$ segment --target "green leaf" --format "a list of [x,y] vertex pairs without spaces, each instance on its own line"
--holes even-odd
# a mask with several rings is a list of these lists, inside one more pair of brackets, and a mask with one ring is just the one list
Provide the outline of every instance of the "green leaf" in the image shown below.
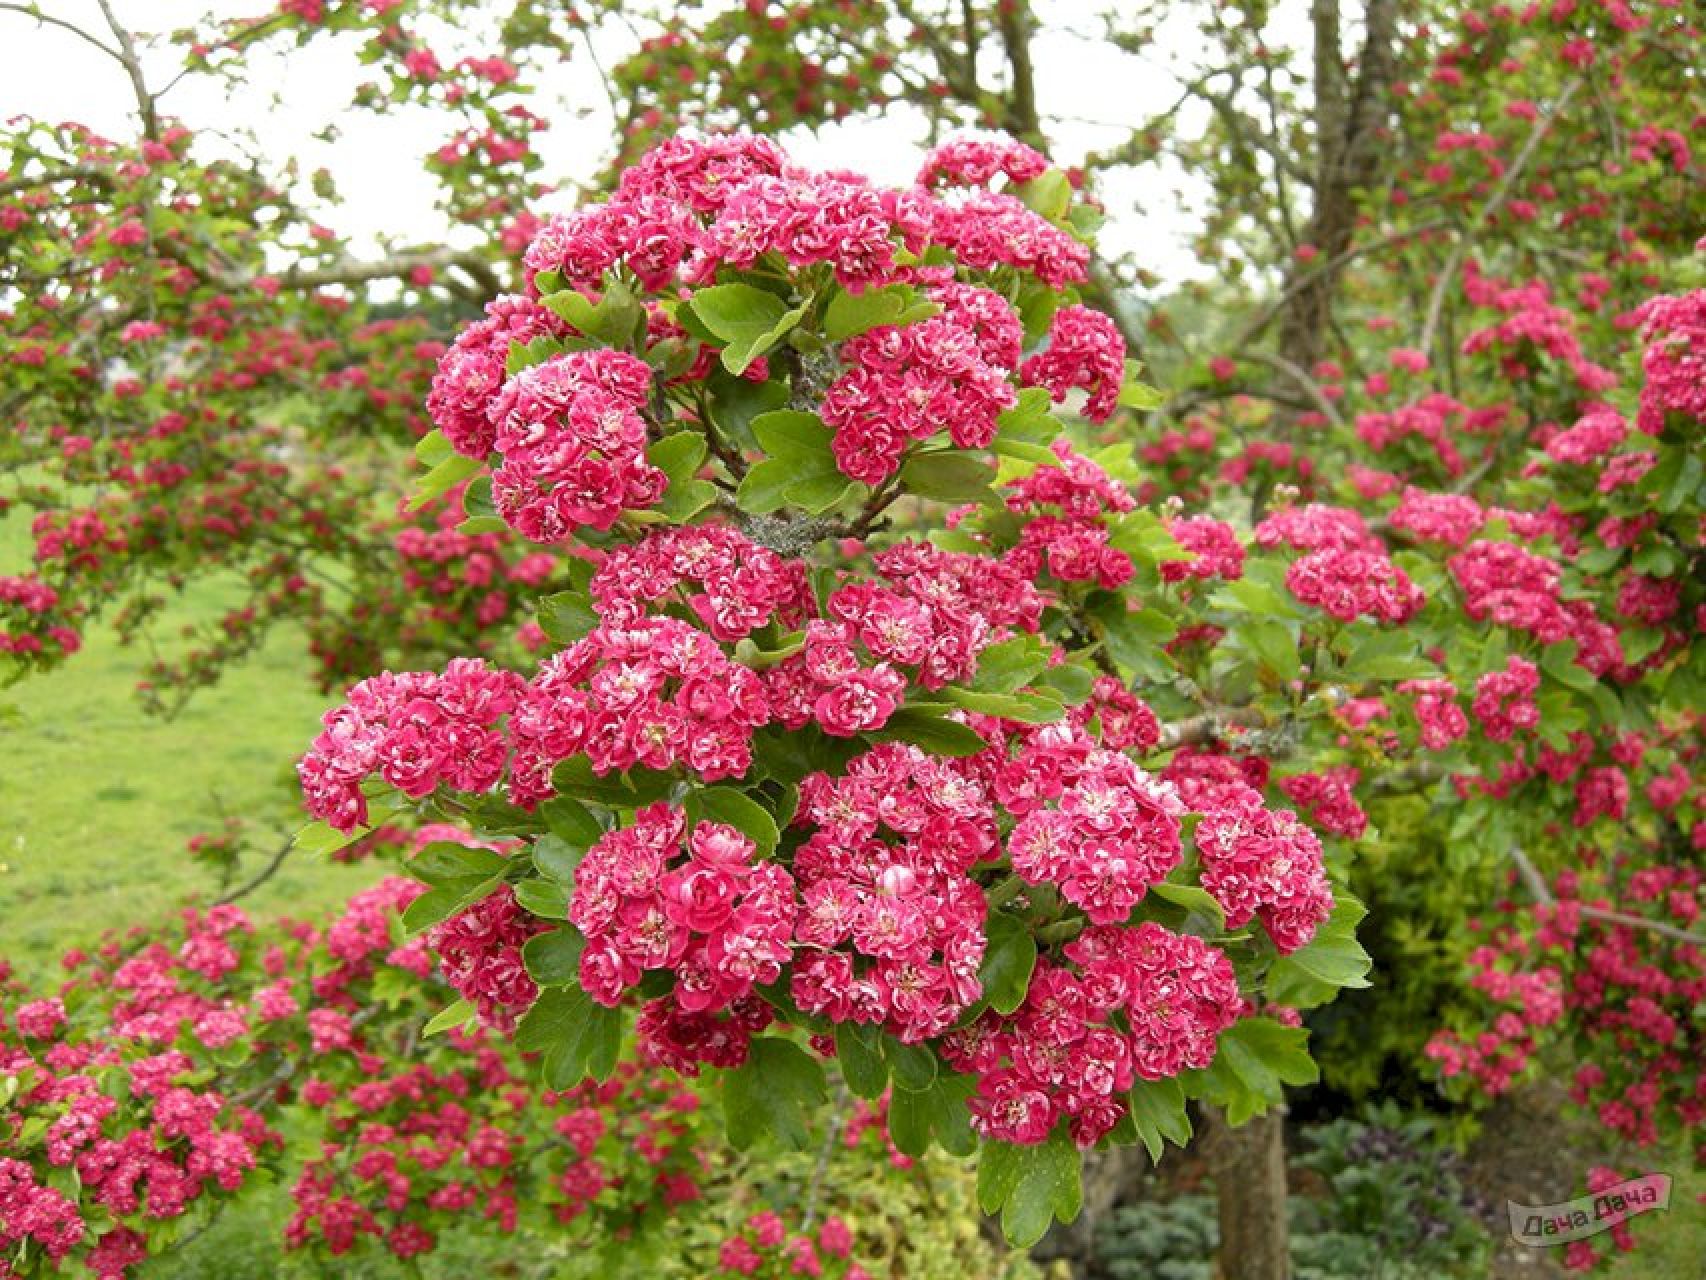
[[835,1027],[837,1058],[844,1081],[855,1096],[870,1100],[878,1098],[889,1084],[889,1067],[881,1051],[882,1033],[879,1027],[843,1021]]
[[403,864],[403,868],[409,875],[429,885],[439,885],[452,880],[472,878],[483,879],[502,875],[511,862],[506,856],[488,848],[467,846],[449,841],[430,843]]
[[1013,193],[1032,210],[1052,222],[1057,222],[1064,218],[1071,204],[1072,188],[1067,175],[1059,168],[1051,168],[1036,177],[1014,188]]
[[553,796],[540,804],[536,812],[546,823],[551,833],[569,845],[588,849],[606,833],[597,818],[582,804],[568,796]]
[[876,741],[902,741],[911,743],[930,753],[958,757],[974,755],[988,748],[988,743],[970,727],[916,707],[902,707],[896,711],[882,728],[865,735]]
[[1208,1069],[1186,1073],[1196,1095],[1224,1108],[1230,1124],[1237,1126],[1283,1101],[1284,1086],[1315,1083],[1319,1070],[1307,1050],[1308,1030],[1286,1026],[1268,1017],[1243,1018],[1219,1036],[1217,1055]]
[[618,808],[636,809],[667,797],[675,783],[673,774],[636,767],[624,773],[596,774],[586,756],[574,756],[560,763],[552,770],[553,787],[558,791],[576,798]]
[[546,986],[517,1026],[514,1041],[519,1051],[542,1054],[542,1077],[548,1089],[567,1090],[588,1077],[603,1081],[614,1068],[621,1044],[623,1020],[621,1011],[598,1004],[575,986]]
[[414,456],[418,464],[430,470],[454,455],[454,449],[442,431],[436,428],[430,431],[417,442],[414,449]]
[[1274,619],[1252,619],[1239,625],[1234,633],[1244,648],[1256,658],[1261,666],[1283,682],[1289,683],[1297,678],[1301,670],[1296,639],[1286,625]]
[[492,876],[473,875],[445,880],[417,898],[404,909],[401,919],[405,932],[410,935],[417,934],[482,900],[504,883],[505,875],[501,872]]
[[893,1036],[885,1035],[880,1040],[882,1052],[897,1089],[914,1092],[931,1089],[938,1077],[939,1064],[935,1054],[928,1046],[905,1044]]
[[906,1155],[922,1157],[934,1141],[951,1154],[967,1157],[977,1148],[966,1103],[975,1087],[969,1079],[955,1075],[945,1075],[937,1078],[928,1088],[921,1090],[896,1089],[891,1092],[889,1104],[889,1132],[896,1148]]
[[686,801],[687,814],[694,823],[715,822],[731,826],[753,841],[761,857],[768,857],[774,853],[780,837],[776,822],[768,811],[742,791],[727,786],[713,786],[689,792]]
[[1225,924],[1224,913],[1218,901],[1205,890],[1197,886],[1177,884],[1169,881],[1161,881],[1149,886],[1149,892],[1162,899],[1184,908],[1189,912],[1200,914],[1223,928]]
[[1085,701],[1090,695],[1095,677],[1090,670],[1073,662],[1068,662],[1047,668],[1032,682],[1036,687],[1050,690],[1068,705],[1076,705]]
[[459,999],[435,1015],[423,1026],[421,1034],[423,1038],[433,1036],[464,1025],[476,1015],[477,1010],[471,1002],[465,999]]
[[988,942],[980,972],[984,998],[996,1012],[1005,1015],[1013,1013],[1024,1001],[1037,957],[1037,948],[1029,926],[1010,914],[997,910],[990,912],[985,926]]
[[737,490],[736,499],[742,510],[764,515],[792,502],[814,514],[839,504],[854,485],[838,468],[831,447],[834,432],[815,414],[789,410],[778,410],[759,415],[751,421],[753,436],[769,457],[750,468]]
[[1135,380],[1129,380],[1124,383],[1118,396],[1117,403],[1121,406],[1141,411],[1149,411],[1159,408],[1166,403],[1167,396],[1157,388]]
[[546,307],[580,333],[614,347],[626,347],[636,335],[644,315],[641,305],[629,288],[618,280],[610,278],[596,304],[577,290],[560,290],[544,296],[540,299]]
[[1185,1092],[1177,1078],[1167,1078],[1157,1081],[1139,1080],[1130,1092],[1130,1112],[1138,1135],[1151,1156],[1152,1162],[1160,1162],[1165,1140],[1183,1148],[1191,1138],[1192,1128],[1187,1110]]
[[1011,693],[1022,688],[1048,666],[1048,652],[1043,643],[1031,635],[1018,635],[1001,643],[987,646],[978,656],[977,670],[969,686],[972,691],[1000,694]]
[[347,832],[341,831],[324,822],[312,822],[298,831],[292,841],[292,850],[311,856],[328,856],[371,834],[372,828],[364,825]]
[[531,877],[517,882],[512,888],[518,904],[531,915],[545,919],[566,920],[568,895],[564,886],[553,880],[540,877]]
[[452,454],[435,465],[423,476],[417,479],[413,492],[406,506],[406,511],[413,512],[419,510],[480,470],[484,464],[483,460],[466,457],[460,454]]
[[1267,997],[1276,1003],[1301,1008],[1315,1007],[1332,999],[1341,988],[1365,988],[1371,985],[1366,977],[1374,962],[1355,937],[1356,925],[1366,916],[1366,907],[1347,892],[1339,891],[1333,912],[1308,945],[1276,960],[1268,973],[1266,988]]
[[565,925],[560,928],[533,936],[524,943],[522,953],[527,972],[541,987],[573,985],[578,981],[580,959],[586,940],[574,926]]
[[1597,679],[1592,673],[1575,662],[1577,648],[1575,640],[1568,640],[1545,647],[1539,664],[1542,670],[1560,684],[1579,691],[1589,690],[1597,684]]
[[830,300],[824,315],[824,334],[831,342],[838,342],[877,327],[888,325],[902,327],[938,313],[941,309],[938,304],[920,298],[916,289],[904,284],[894,284],[854,293],[845,289],[838,290]]
[[564,591],[540,598],[537,604],[537,621],[542,631],[553,643],[566,647],[574,644],[596,628],[600,620],[589,596],[581,591]]
[[924,453],[911,459],[901,468],[900,481],[909,490],[918,496],[951,503],[971,503],[1000,504],[992,488],[997,473],[978,458],[959,452]]
[[723,1084],[723,1110],[728,1139],[737,1150],[746,1150],[767,1136],[786,1149],[805,1150],[810,1140],[808,1113],[826,1101],[824,1072],[816,1059],[791,1042],[774,1036],[758,1036],[751,1041],[745,1064],[726,1073]]
[[979,1156],[977,1196],[986,1213],[1000,1211],[1003,1234],[1015,1247],[1028,1248],[1042,1238],[1052,1221],[1071,1222],[1081,1209],[1080,1156],[1063,1122],[1044,1144],[1025,1146],[986,1141]]
[[732,374],[739,375],[756,359],[782,338],[804,316],[804,308],[791,309],[776,295],[742,282],[700,288],[694,295],[690,304],[694,313],[725,345],[721,356],[723,367]]
[[1413,636],[1398,631],[1372,631],[1359,640],[1346,659],[1342,671],[1344,678],[1355,680],[1401,680],[1430,678],[1440,674],[1434,664],[1419,655],[1417,642]]
[[707,443],[701,435],[690,430],[677,432],[656,442],[647,451],[648,461],[666,475],[668,484],[662,499],[654,508],[673,521],[684,522],[715,500],[715,486],[696,477],[707,455]]
[[1065,707],[1055,699],[1031,694],[995,694],[981,693],[948,685],[939,691],[940,696],[957,705],[976,712],[1028,724],[1051,723],[1065,716]]

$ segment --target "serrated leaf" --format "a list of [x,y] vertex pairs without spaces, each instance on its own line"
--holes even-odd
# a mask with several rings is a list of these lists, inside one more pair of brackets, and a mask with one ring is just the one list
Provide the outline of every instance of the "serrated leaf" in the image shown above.
[[580,591],[563,591],[539,598],[536,617],[541,630],[553,643],[567,647],[582,639],[599,625],[600,619],[589,596]]
[[684,522],[715,500],[715,486],[696,477],[704,462],[708,447],[704,438],[694,431],[681,431],[665,437],[648,447],[647,460],[665,474],[667,481],[665,492],[654,508],[673,521]]
[[948,686],[938,691],[940,696],[957,705],[978,713],[1029,724],[1049,723],[1060,720],[1065,714],[1066,708],[1056,699],[1032,694],[996,694],[982,693],[953,686]]
[[739,282],[702,288],[693,295],[690,305],[694,313],[713,334],[725,344],[721,357],[723,366],[730,374],[739,375],[756,359],[783,337],[804,316],[804,308],[790,309],[776,294]]
[[565,926],[531,937],[523,945],[522,954],[526,970],[536,983],[543,987],[575,984],[578,980],[580,958],[585,945],[585,938],[573,926]]
[[1189,912],[1200,914],[1224,928],[1225,924],[1224,912],[1217,900],[1205,890],[1197,886],[1177,884],[1169,881],[1161,881],[1149,886],[1148,892],[1164,900],[1184,908]]
[[975,1086],[963,1076],[945,1075],[937,1078],[926,1090],[897,1089],[891,1092],[888,1115],[890,1136],[898,1150],[913,1157],[922,1157],[934,1142],[952,1155],[968,1156],[976,1149],[976,1139],[970,1127],[970,1118],[966,1103]]
[[1000,694],[1011,693],[1022,688],[1048,666],[1048,651],[1037,638],[1029,635],[1018,635],[1000,643],[987,646],[979,653],[976,672],[968,687],[972,691]]
[[489,877],[477,875],[450,879],[436,885],[410,903],[402,912],[402,924],[407,935],[417,934],[480,901],[503,885],[506,876],[502,872]]
[[623,1022],[622,1011],[598,1004],[576,986],[546,986],[518,1024],[513,1042],[521,1052],[542,1054],[541,1073],[547,1088],[565,1091],[589,1077],[603,1081],[614,1068],[620,1048]]
[[484,464],[483,460],[453,454],[438,463],[415,483],[414,490],[406,506],[407,511],[416,512],[480,470]]
[[1420,656],[1416,639],[1402,632],[1374,631],[1360,639],[1345,660],[1341,673],[1346,679],[1363,680],[1400,680],[1429,678],[1439,675],[1438,669],[1430,662]]
[[561,920],[566,919],[568,894],[564,886],[551,879],[539,877],[531,877],[517,882],[512,888],[518,904],[531,915],[544,919]]
[[1192,1128],[1187,1109],[1185,1093],[1177,1077],[1156,1081],[1139,1080],[1129,1094],[1130,1112],[1137,1133],[1151,1157],[1152,1163],[1158,1163],[1164,1150],[1164,1141],[1170,1141],[1183,1148],[1191,1138]]
[[477,1013],[475,1006],[466,999],[459,999],[435,1015],[423,1026],[421,1034],[423,1038],[433,1036],[464,1025]]
[[882,1033],[880,1027],[843,1021],[835,1027],[837,1058],[844,1081],[855,1096],[870,1100],[878,1098],[889,1085],[889,1067],[881,1051]]
[[1013,1013],[1024,1002],[1037,958],[1037,948],[1029,926],[1010,914],[998,910],[990,912],[985,926],[988,942],[979,976],[983,987],[983,996],[997,1013],[1005,1015]]
[[1042,1238],[1052,1221],[1069,1222],[1077,1217],[1082,1201],[1080,1156],[1063,1122],[1044,1144],[1021,1146],[999,1142],[985,1142],[979,1155],[978,1200],[986,1213],[1000,1212],[1003,1234],[1015,1247],[1028,1248]]
[[810,1144],[809,1113],[824,1103],[826,1096],[824,1074],[818,1061],[791,1042],[774,1036],[757,1036],[751,1041],[746,1062],[726,1074],[723,1083],[723,1110],[728,1139],[737,1150],[746,1150],[763,1138],[772,1138],[785,1149],[804,1150]]
[[1220,1035],[1215,1059],[1208,1069],[1188,1074],[1193,1093],[1224,1108],[1229,1123],[1236,1127],[1283,1101],[1284,1086],[1315,1083],[1320,1073],[1307,1050],[1308,1030],[1288,1027],[1266,1016],[1241,1019]]
[[1330,1001],[1341,988],[1365,988],[1370,986],[1367,976],[1374,962],[1355,937],[1356,926],[1367,913],[1362,903],[1344,891],[1339,891],[1333,912],[1308,945],[1277,959],[1268,972],[1266,994],[1272,1002],[1305,1009]]
[[456,842],[441,841],[428,844],[403,864],[403,871],[428,885],[438,885],[452,880],[472,878],[483,879],[502,874],[510,864],[506,856],[488,848],[467,846]]
[[956,504],[971,503],[999,504],[992,487],[997,475],[994,470],[977,458],[962,452],[924,453],[911,459],[901,468],[900,481],[912,493],[918,496]]
[[369,835],[373,828],[364,825],[347,832],[341,831],[324,822],[317,821],[307,825],[297,832],[292,841],[292,850],[311,856],[328,856]]
[[883,1055],[897,1089],[914,1092],[930,1089],[938,1078],[939,1064],[935,1054],[928,1046],[905,1044],[892,1036],[884,1035],[880,1042]]
[[916,707],[902,707],[896,711],[882,728],[865,735],[876,741],[902,741],[911,743],[930,753],[958,757],[974,755],[987,749],[988,745],[983,738],[968,726]]
[[667,798],[676,780],[670,773],[640,768],[631,769],[623,773],[596,774],[586,756],[575,756],[559,763],[552,771],[553,788],[567,795],[611,807],[634,809]]
[[877,288],[868,288],[859,294],[840,288],[831,299],[824,314],[824,335],[830,341],[839,342],[878,327],[889,325],[902,327],[938,313],[940,305],[921,298],[916,289],[904,284],[893,284]]
[[693,790],[686,798],[686,813],[695,824],[706,821],[729,825],[753,841],[760,857],[769,857],[775,850],[780,838],[776,821],[766,809],[742,791],[727,786],[714,786]]

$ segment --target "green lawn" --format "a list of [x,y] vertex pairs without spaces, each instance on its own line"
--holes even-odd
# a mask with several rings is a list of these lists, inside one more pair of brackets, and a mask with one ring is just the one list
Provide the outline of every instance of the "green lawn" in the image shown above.
[[[329,699],[313,690],[301,635],[285,629],[215,688],[200,692],[174,721],[146,715],[132,692],[147,654],[120,647],[110,632],[98,626],[86,637],[86,648],[58,670],[0,691],[0,704],[15,713],[0,721],[0,955],[26,974],[38,973],[68,946],[95,941],[105,930],[156,921],[189,896],[211,892],[215,877],[189,857],[184,844],[193,833],[219,828],[221,811],[248,818],[262,840],[302,824],[291,765],[312,736]],[[374,871],[294,858],[244,905],[260,914],[312,912],[330,906],[373,877]],[[200,583],[173,606],[177,621],[215,614],[238,600],[237,583]],[[0,523],[0,572],[16,572],[27,565],[27,538],[16,520]]]

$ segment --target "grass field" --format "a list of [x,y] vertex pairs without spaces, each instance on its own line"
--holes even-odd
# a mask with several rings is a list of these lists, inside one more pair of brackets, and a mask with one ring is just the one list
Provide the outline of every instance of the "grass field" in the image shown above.
[[[147,655],[121,647],[108,629],[96,626],[66,667],[0,692],[0,704],[13,710],[0,724],[0,954],[26,975],[43,971],[63,949],[95,940],[106,930],[155,921],[193,894],[209,895],[216,881],[184,849],[191,834],[220,827],[222,811],[250,819],[263,841],[303,823],[290,766],[313,734],[328,699],[312,688],[300,634],[277,631],[263,650],[214,688],[200,692],[174,721],[147,716],[132,692]],[[274,879],[244,902],[257,913],[306,913],[330,906],[373,876],[373,870],[290,859]],[[236,584],[201,583],[174,604],[171,626],[220,612],[238,599]],[[28,543],[19,521],[0,522],[0,572],[19,571],[28,564]]]

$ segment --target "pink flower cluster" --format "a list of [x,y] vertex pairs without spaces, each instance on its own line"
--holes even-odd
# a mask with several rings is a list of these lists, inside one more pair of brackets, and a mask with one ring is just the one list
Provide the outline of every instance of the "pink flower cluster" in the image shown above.
[[1301,506],[1283,506],[1270,513],[1252,530],[1255,544],[1267,549],[1284,546],[1303,551],[1371,551],[1381,549],[1380,541],[1369,531],[1361,513],[1346,508],[1317,503],[1311,503]]
[[522,962],[522,947],[529,938],[547,929],[547,922],[521,908],[508,884],[434,927],[427,933],[427,944],[436,955],[445,980],[463,998],[475,1006],[482,1023],[506,1033],[513,1030],[516,1017],[534,1002],[538,990]]
[[789,957],[796,913],[793,878],[777,863],[755,861],[755,844],[732,826],[701,821],[688,830],[683,812],[664,803],[639,810],[632,825],[608,833],[594,845],[576,870],[568,917],[588,940],[579,962],[581,986],[593,1000],[612,1007],[651,970],[668,970],[674,975],[674,1004],[686,1014],[716,1013],[778,979]]
[[1114,677],[1105,675],[1095,678],[1090,696],[1082,705],[1069,711],[1068,721],[1082,730],[1094,719],[1097,730],[1096,737],[1102,746],[1115,751],[1134,749],[1141,753],[1155,749],[1161,741],[1161,728],[1153,710]]
[[[1057,439],[1051,447],[1059,461],[1056,466],[1040,466],[1008,483],[1007,509],[1027,518],[1022,526],[1019,543],[1004,558],[1029,580],[1036,580],[1045,572],[1062,582],[1093,581],[1108,591],[1116,589],[1131,578],[1135,568],[1128,554],[1108,545],[1109,536],[1102,517],[1134,510],[1135,497],[1094,461],[1076,452],[1065,439]],[[1051,507],[1060,509],[1058,516],[1044,510]]]
[[601,348],[557,356],[521,371],[505,385],[489,411],[496,428],[493,443],[504,459],[493,475],[493,498],[503,520],[525,536],[541,544],[561,541],[583,526],[607,530],[625,508],[646,508],[660,499],[667,483],[664,473],[646,461],[647,426],[643,416],[650,387],[650,371],[643,362],[623,352]]
[[751,1216],[740,1230],[723,1241],[718,1254],[719,1274],[751,1277],[760,1274],[811,1277],[831,1276],[837,1280],[872,1280],[868,1272],[848,1259],[854,1244],[853,1233],[845,1221],[833,1215],[826,1218],[814,1236],[807,1231],[791,1234],[778,1214],[767,1210]]
[[1434,493],[1407,486],[1399,504],[1390,517],[1390,525],[1424,542],[1435,542],[1454,547],[1461,547],[1483,527],[1489,515],[1474,498],[1464,494]]
[[794,855],[793,867],[800,895],[790,987],[800,1009],[839,1022],[879,1023],[905,1043],[915,1043],[944,1033],[983,992],[978,976],[984,953],[985,898],[966,872],[998,847],[994,816],[987,789],[956,762],[929,756],[914,746],[890,742],[853,759],[839,778],[816,772],[802,782],[796,823],[809,833]]
[[760,676],[734,660],[704,631],[672,617],[640,618],[627,625],[604,624],[546,661],[518,694],[508,728],[514,751],[510,782],[511,798],[528,806],[551,793],[550,770],[559,762],[583,752],[599,775],[639,767],[660,770],[683,764],[705,782],[743,775],[751,763],[751,732],[772,717]]
[[452,659],[442,674],[422,672],[387,673],[362,681],[350,690],[346,703],[323,716],[323,728],[297,767],[309,813],[342,831],[351,831],[367,822],[367,804],[360,783],[375,773],[406,795],[419,799],[442,783],[460,790],[486,790],[501,778],[506,756],[505,739],[494,725],[516,706],[521,682],[515,674],[496,670],[475,659]]
[[1009,566],[967,554],[943,551],[925,542],[904,542],[878,552],[873,562],[887,582],[853,582],[838,587],[827,600],[828,619],[808,623],[803,648],[765,673],[774,718],[794,729],[813,721],[833,736],[845,736],[882,726],[898,706],[907,682],[901,668],[912,668],[919,683],[930,690],[973,675],[980,652],[1010,628],[1035,631],[1043,604],[1034,588]]
[[1326,550],[1310,553],[1293,562],[1286,571],[1286,586],[1300,602],[1315,607],[1346,623],[1365,616],[1380,622],[1405,623],[1425,605],[1425,596],[1402,569],[1382,552]]
[[1706,289],[1696,289],[1686,295],[1654,297],[1641,306],[1639,313],[1647,343],[1642,358],[1643,381],[1637,420],[1640,430],[1656,437],[1661,434],[1668,414],[1678,414],[1691,431],[1706,420]]
[[598,613],[607,625],[626,626],[642,618],[648,610],[671,604],[676,592],[715,639],[725,643],[735,642],[773,621],[795,630],[816,610],[803,564],[756,544],[728,525],[703,524],[654,530],[639,542],[610,549],[589,587]]
[[1349,840],[1359,840],[1367,829],[1368,817],[1355,798],[1355,788],[1361,778],[1360,771],[1353,766],[1346,765],[1330,768],[1319,773],[1301,773],[1278,780],[1279,788],[1323,830]]
[[1428,750],[1442,751],[1468,733],[1468,719],[1459,703],[1457,688],[1448,680],[1433,679],[1402,682],[1398,687],[1398,692],[1412,696],[1414,712],[1419,723],[1422,743]]
[[1592,465],[1616,450],[1628,438],[1629,428],[1622,415],[1609,405],[1596,403],[1589,406],[1583,416],[1572,427],[1553,436],[1546,444],[1546,452],[1554,461],[1583,466]]
[[1063,949],[1073,968],[1039,960],[1026,1000],[1010,1019],[991,1013],[943,1040],[943,1055],[955,1069],[978,1076],[978,1092],[970,1103],[973,1127],[987,1139],[1027,1144],[1044,1142],[1062,1117],[1069,1117],[1073,1138],[1087,1148],[1111,1130],[1128,1110],[1123,1094],[1137,1081],[1167,1079],[1186,1069],[1206,1067],[1213,1060],[1219,1033],[1237,1021],[1242,1005],[1231,963],[1223,953],[1194,936],[1175,934],[1152,921],[1134,927],[1094,926]]
[[1333,910],[1334,899],[1325,874],[1320,841],[1290,810],[1267,810],[1257,791],[1248,789],[1205,813],[1194,834],[1200,857],[1202,886],[1222,907],[1228,925],[1235,928],[1258,916],[1282,955],[1306,945]]
[[1525,659],[1512,655],[1503,670],[1484,673],[1477,679],[1471,709],[1487,739],[1496,742],[1508,741],[1518,730],[1533,730],[1539,723],[1539,710],[1533,698],[1540,685],[1538,667]]
[[1051,322],[1048,349],[1026,360],[1019,371],[1025,384],[1047,387],[1056,403],[1063,401],[1071,388],[1081,387],[1089,393],[1083,413],[1093,421],[1103,422],[1114,412],[1123,383],[1126,353],[1125,342],[1113,320],[1106,314],[1081,305],[1072,305],[1058,310]]
[[1022,759],[1041,768],[1042,777],[1035,794],[1009,799],[1008,807],[1021,816],[1006,840],[1012,869],[1029,884],[1056,884],[1063,898],[1079,907],[1094,924],[1124,922],[1148,890],[1179,864],[1182,855],[1181,817],[1185,810],[1174,785],[1145,773],[1119,752],[1098,748],[1082,752],[1083,738],[1044,764],[1035,758],[1051,745],[1038,733]]
[[1022,184],[1038,177],[1049,168],[1046,156],[1025,144],[1004,136],[986,137],[964,135],[951,138],[929,151],[916,179],[920,185],[929,188],[945,185],[985,187],[997,176],[1005,176],[1011,183]]
[[904,327],[880,326],[844,341],[839,354],[847,368],[824,393],[820,416],[835,432],[832,447],[840,470],[852,479],[876,486],[894,473],[907,446],[945,429],[959,448],[983,448],[996,436],[998,416],[1016,402],[1016,391],[1010,380],[1022,336],[1018,319],[1004,300],[987,290],[951,285],[931,291],[931,297],[944,307],[940,314]]
[[1168,582],[1182,582],[1189,579],[1208,580],[1217,578],[1235,580],[1242,577],[1245,551],[1234,529],[1225,522],[1209,516],[1173,518],[1167,522],[1168,530],[1176,541],[1191,554],[1188,559],[1163,561],[1160,566],[1161,577]]
[[567,329],[547,308],[524,296],[504,295],[485,305],[486,317],[465,329],[440,359],[427,400],[428,415],[458,453],[483,461],[492,450],[496,433],[490,412],[507,379],[506,362],[512,344],[526,345],[538,338],[561,336]]

